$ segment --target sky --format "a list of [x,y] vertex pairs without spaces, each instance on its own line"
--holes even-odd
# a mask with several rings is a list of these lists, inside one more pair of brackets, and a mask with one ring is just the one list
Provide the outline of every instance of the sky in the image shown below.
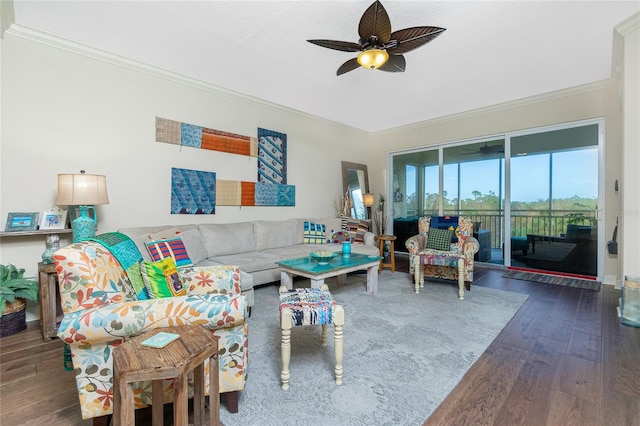
[[[554,199],[570,198],[574,196],[596,199],[598,186],[598,152],[596,147],[593,148],[554,153],[550,160],[550,154],[529,155],[511,158],[511,201],[519,201],[528,202],[549,199],[549,170],[551,166],[553,179],[552,195]],[[498,158],[490,160],[462,163],[460,172],[461,184],[461,198],[473,198],[473,192],[478,191],[483,194],[489,194],[492,190],[497,196],[499,192],[500,170]],[[457,180],[457,174],[456,165],[445,166],[444,190],[448,192],[448,198],[454,197]],[[427,170],[427,193],[438,193],[437,176],[437,165]],[[412,181],[412,177],[407,174],[407,182]],[[407,192],[411,194],[411,188],[407,188]]]

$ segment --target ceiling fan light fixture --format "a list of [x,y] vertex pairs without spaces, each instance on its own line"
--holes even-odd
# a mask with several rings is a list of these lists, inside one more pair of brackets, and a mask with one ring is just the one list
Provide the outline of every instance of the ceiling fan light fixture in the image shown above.
[[357,62],[363,67],[369,69],[376,69],[381,67],[388,61],[389,57],[388,53],[385,50],[373,48],[364,51],[359,54],[357,58]]

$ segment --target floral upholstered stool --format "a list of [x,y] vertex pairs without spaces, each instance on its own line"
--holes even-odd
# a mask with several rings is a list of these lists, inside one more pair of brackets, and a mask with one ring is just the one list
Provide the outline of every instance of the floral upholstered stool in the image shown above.
[[[419,293],[419,288],[424,286],[424,269],[430,267],[448,267],[457,269],[455,276],[458,282],[458,296],[460,300],[464,300],[464,286],[465,266],[463,256],[452,252],[444,252],[430,249],[426,249],[416,255],[414,259],[415,293]],[[438,276],[432,273],[431,276]]]
[[292,290],[288,290],[286,286],[281,286],[279,290],[280,294],[280,307],[281,346],[282,368],[281,375],[282,389],[286,391],[289,387],[290,373],[289,369],[291,350],[291,331],[293,326],[316,325],[322,325],[321,340],[321,346],[327,346],[327,325],[334,324],[335,379],[336,384],[341,386],[343,374],[342,360],[343,356],[343,337],[344,311],[342,306],[338,305],[329,291],[327,286],[323,284],[320,288],[304,288]]

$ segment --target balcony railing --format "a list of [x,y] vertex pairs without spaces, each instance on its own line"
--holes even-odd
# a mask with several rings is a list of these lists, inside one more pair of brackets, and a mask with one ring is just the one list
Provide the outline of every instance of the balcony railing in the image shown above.
[[[532,234],[561,237],[566,231],[568,224],[585,225],[595,225],[595,212],[583,210],[511,210],[511,236],[524,236]],[[480,225],[478,229],[491,231],[491,248],[502,248],[504,228],[504,210],[484,210],[473,209],[475,210],[445,211],[445,215],[459,215],[471,218],[473,222]]]

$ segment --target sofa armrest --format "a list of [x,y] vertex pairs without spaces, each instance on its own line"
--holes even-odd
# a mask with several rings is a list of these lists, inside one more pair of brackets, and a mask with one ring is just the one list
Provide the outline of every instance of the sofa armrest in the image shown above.
[[229,295],[202,294],[167,298],[163,298],[106,304],[65,314],[58,330],[58,336],[69,344],[91,344],[102,343],[135,336],[157,328],[172,326],[191,325],[201,325],[210,330],[237,326],[246,323],[248,315],[248,306],[245,296],[240,294]]
[[413,255],[418,253],[424,249],[426,245],[426,236],[421,234],[413,236],[406,240],[405,245],[409,253]]
[[377,246],[375,236],[376,238],[376,234],[372,232],[367,231],[364,235],[364,244],[370,246],[376,247]]
[[180,268],[180,276],[189,295],[204,294],[241,294],[241,276],[240,269],[235,266],[224,266],[212,266],[190,267]]

